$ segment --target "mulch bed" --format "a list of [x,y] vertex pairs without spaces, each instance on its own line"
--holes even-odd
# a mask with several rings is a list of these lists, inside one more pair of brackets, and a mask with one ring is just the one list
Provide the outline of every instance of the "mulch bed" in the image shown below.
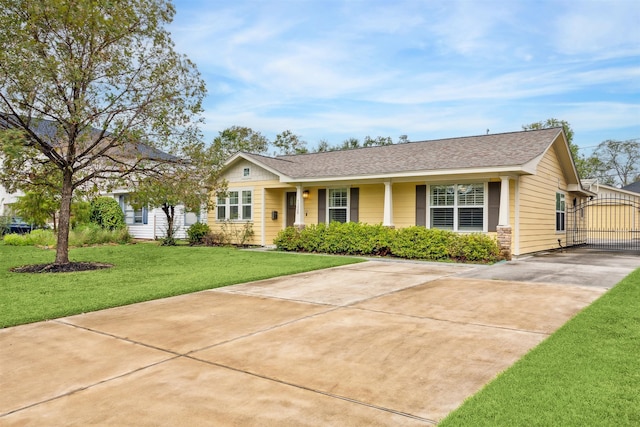
[[10,271],[20,273],[65,273],[72,272],[89,271],[114,267],[110,264],[85,262],[72,262],[64,264],[40,264],[17,267],[10,269]]

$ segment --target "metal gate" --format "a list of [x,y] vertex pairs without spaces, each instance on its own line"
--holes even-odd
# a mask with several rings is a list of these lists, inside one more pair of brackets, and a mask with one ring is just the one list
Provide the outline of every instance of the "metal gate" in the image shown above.
[[606,250],[619,250],[640,251],[640,197],[626,196],[616,196],[593,199],[567,208],[567,242],[568,246],[579,245],[586,245],[591,248]]

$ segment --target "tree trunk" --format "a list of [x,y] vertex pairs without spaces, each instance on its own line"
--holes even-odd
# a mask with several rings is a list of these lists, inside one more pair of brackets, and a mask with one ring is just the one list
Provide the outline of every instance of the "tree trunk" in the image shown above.
[[68,264],[69,260],[68,251],[69,241],[70,221],[71,205],[73,188],[72,183],[72,174],[69,170],[65,169],[63,171],[63,178],[60,210],[58,220],[57,237],[58,235],[55,264]]
[[167,232],[167,238],[172,239],[174,236],[174,225],[175,207],[172,205],[167,205],[165,204],[163,208],[164,211],[167,218],[167,223],[168,227]]

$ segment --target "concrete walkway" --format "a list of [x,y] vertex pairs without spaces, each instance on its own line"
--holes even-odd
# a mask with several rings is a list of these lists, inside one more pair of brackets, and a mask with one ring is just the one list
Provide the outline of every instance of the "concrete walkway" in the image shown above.
[[251,283],[0,330],[0,426],[172,425],[221,426],[433,425],[605,291],[606,285],[527,282],[486,278],[512,264],[484,267],[423,263],[370,261],[365,263]]

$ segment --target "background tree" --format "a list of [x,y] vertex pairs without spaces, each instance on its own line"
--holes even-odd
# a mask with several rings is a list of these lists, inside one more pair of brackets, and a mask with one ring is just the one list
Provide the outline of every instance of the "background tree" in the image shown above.
[[342,144],[337,147],[336,146],[336,150],[347,150],[351,149],[360,148],[360,141],[356,138],[354,136],[343,141]]
[[278,154],[285,155],[289,155],[309,153],[306,147],[306,142],[300,139],[300,137],[289,130],[286,130],[281,133],[277,135],[272,145],[278,150]]
[[607,140],[600,143],[589,160],[595,167],[594,177],[599,178],[602,183],[613,185],[626,186],[640,179],[640,140],[636,139],[624,140],[626,141]]
[[156,149],[180,155],[197,137],[197,122],[193,119],[200,111],[205,89],[195,65],[185,57],[175,52],[170,35],[165,26],[172,21],[176,10],[168,0],[131,0],[127,1],[95,0],[55,1],[25,0],[0,0],[0,111],[7,113],[0,118],[0,128],[20,130],[20,136],[11,133],[1,136],[4,165],[3,184],[13,178],[19,187],[31,175],[41,176],[46,171],[56,170],[60,201],[58,224],[58,239],[55,264],[68,264],[68,241],[71,203],[74,192],[93,183],[102,186],[135,182],[143,177],[158,174],[157,165],[170,161]]
[[326,152],[331,151],[331,147],[329,143],[326,139],[321,139],[318,143],[317,148],[316,146],[315,152]]
[[550,118],[544,121],[536,122],[527,125],[523,125],[522,130],[535,130],[559,127],[563,128],[578,174],[580,178],[590,178],[593,171],[593,164],[590,164],[586,157],[579,154],[579,148],[573,141],[574,132],[570,125],[567,121]]
[[59,204],[55,198],[48,194],[41,192],[34,192],[30,191],[19,197],[12,207],[16,214],[24,221],[36,227],[44,227],[51,221],[55,222],[55,216]]
[[380,146],[393,145],[393,141],[392,141],[391,137],[387,137],[377,136],[376,138],[372,138],[368,135],[364,138],[363,147]]
[[410,142],[408,138],[408,135],[404,134],[399,136],[398,140],[397,144],[406,143]]

